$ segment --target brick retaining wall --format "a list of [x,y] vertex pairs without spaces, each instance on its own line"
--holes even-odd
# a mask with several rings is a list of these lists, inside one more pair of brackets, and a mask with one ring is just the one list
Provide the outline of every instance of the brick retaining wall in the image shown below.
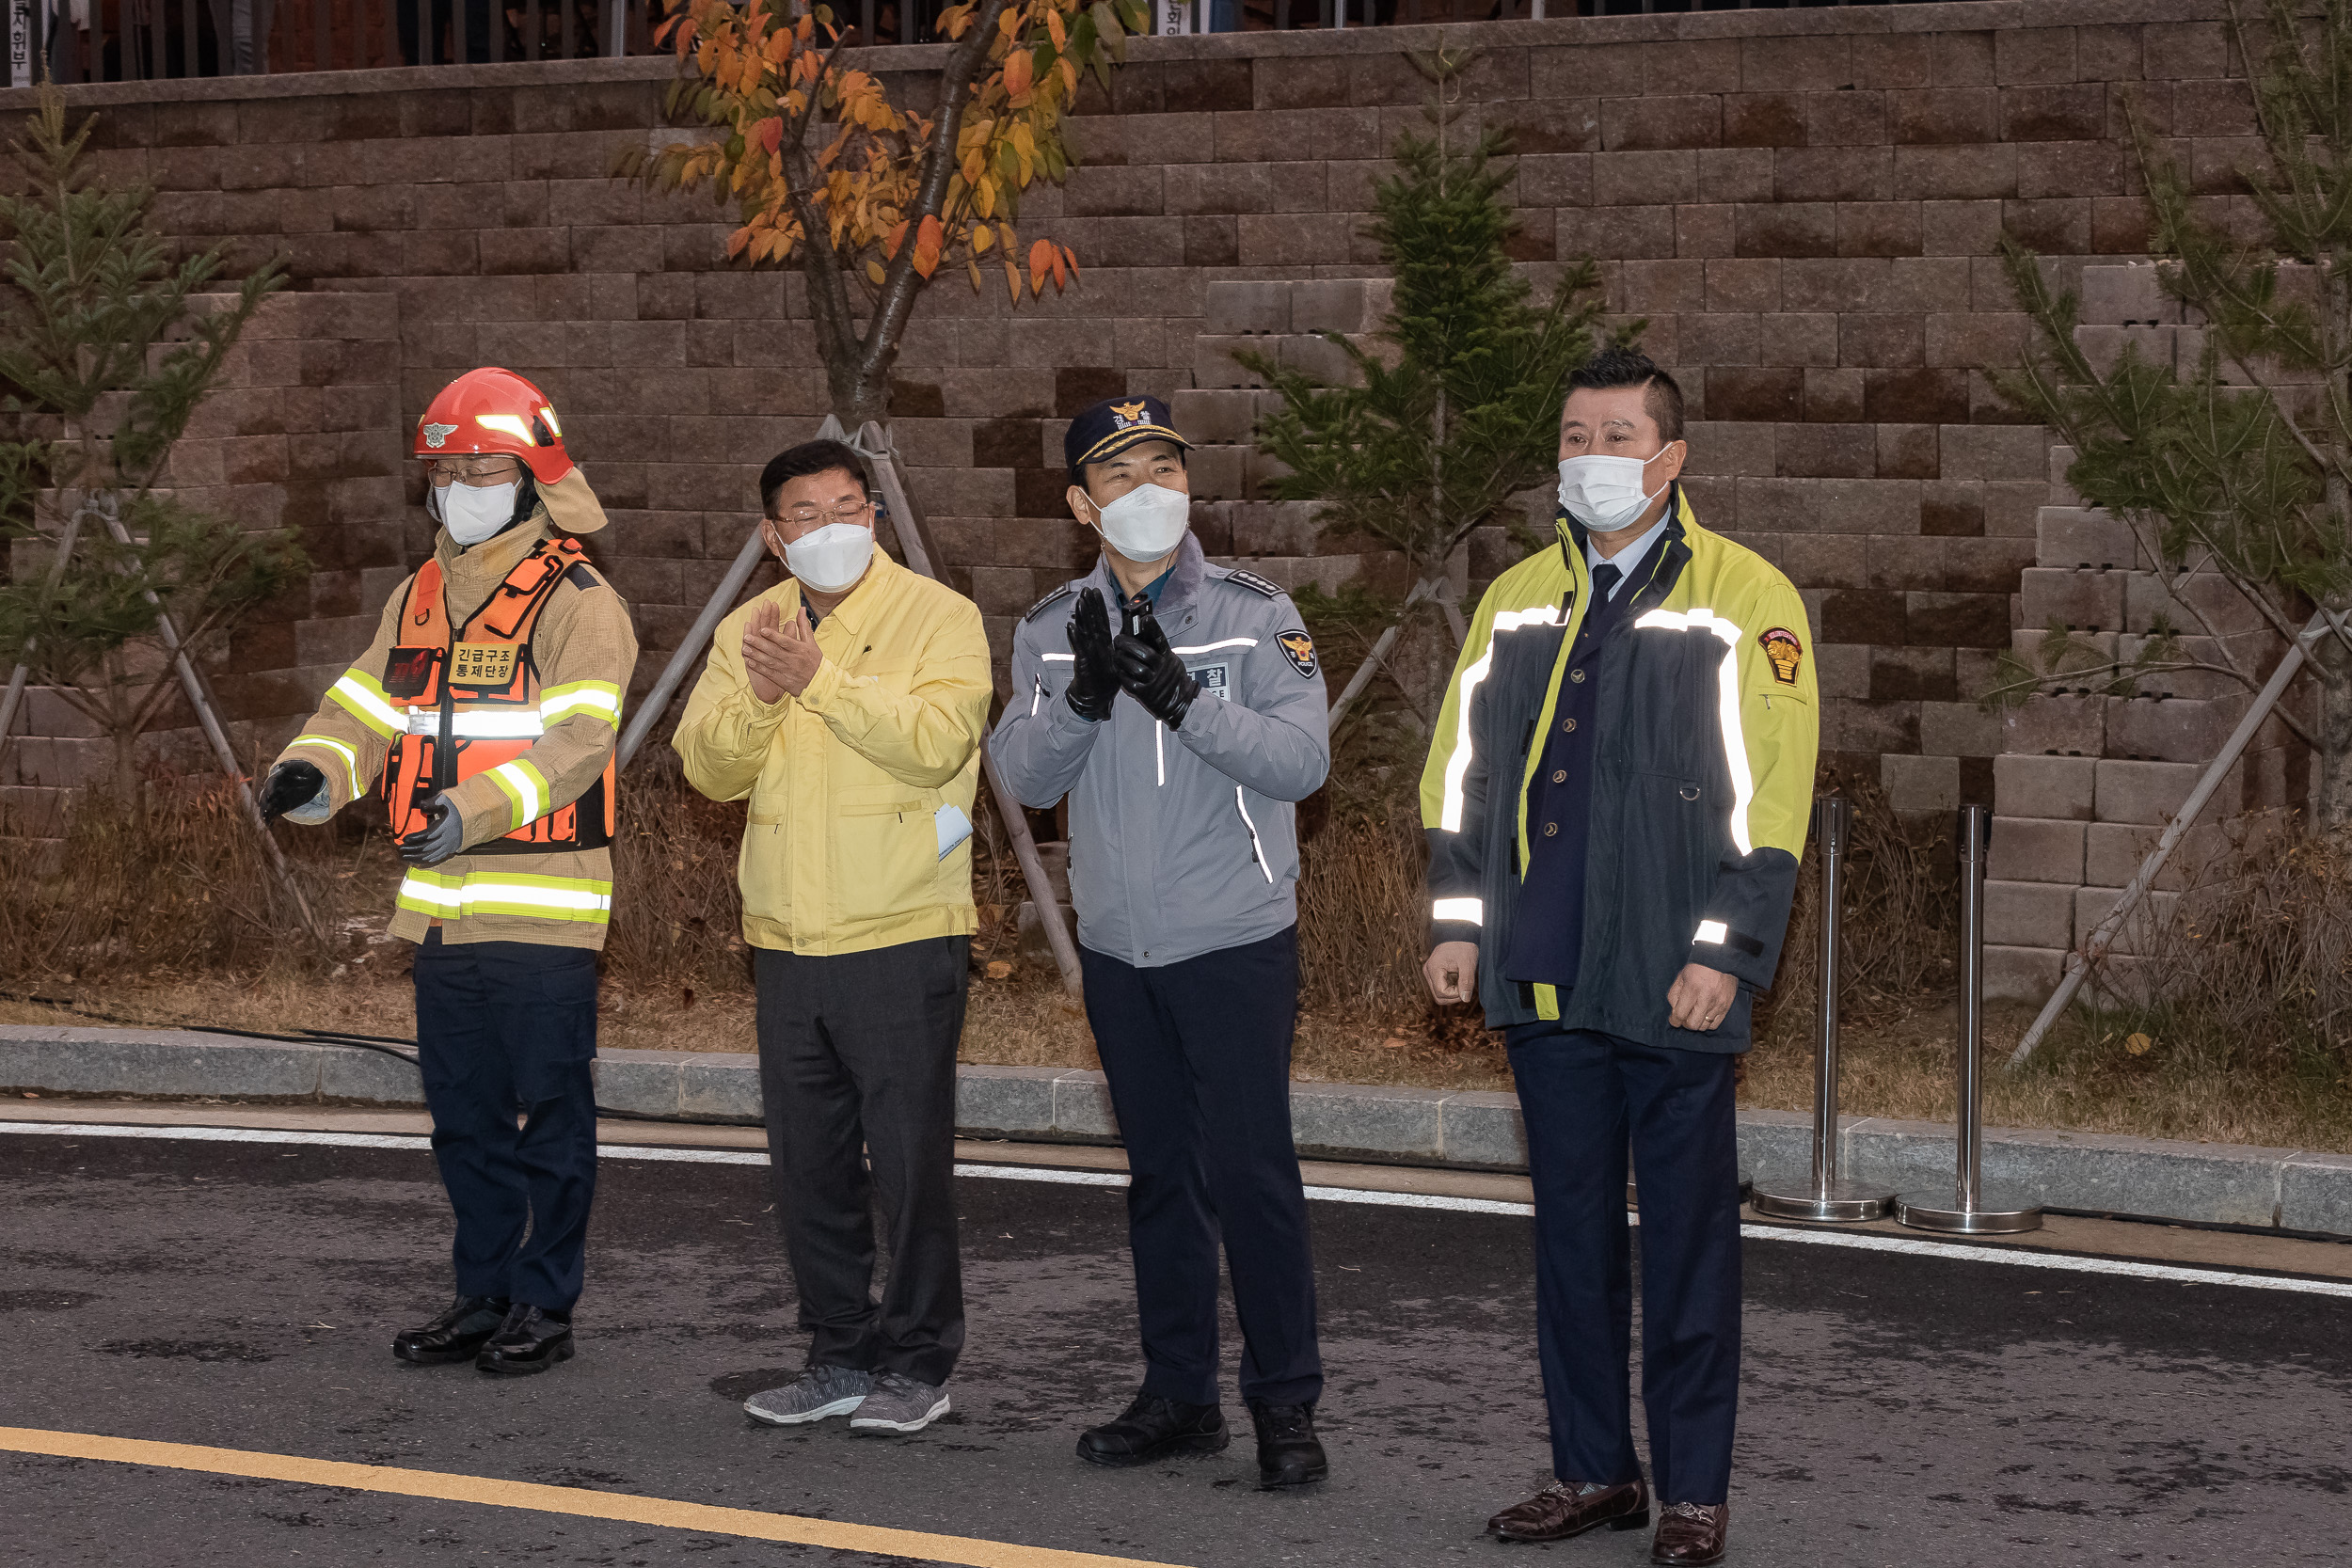
[[[1981,371],[2014,359],[2025,334],[1994,252],[2005,229],[2046,252],[2061,277],[2145,245],[2136,175],[2117,143],[2128,97],[2188,154],[2219,201],[2251,144],[2246,91],[2229,74],[2220,0],[1981,0],[1978,3],[1487,24],[1445,30],[1486,50],[1471,76],[1472,121],[1515,131],[1520,255],[1538,278],[1585,251],[1601,258],[1612,311],[1649,319],[1648,346],[1683,379],[1693,413],[1691,486],[1702,515],[1782,563],[1806,594],[1820,665],[1825,749],[1920,812],[1992,794],[2003,726],[1975,705],[1997,650],[2076,584],[2042,584],[2052,458],[2042,431],[2010,421]],[[278,307],[290,346],[263,345],[183,465],[186,480],[255,521],[295,520],[324,568],[288,619],[243,638],[222,679],[263,742],[285,731],[358,643],[381,582],[429,546],[399,435],[448,376],[480,362],[504,362],[545,384],[616,522],[596,551],[638,610],[648,681],[743,537],[756,466],[824,411],[797,277],[723,265],[725,224],[706,198],[658,198],[605,177],[615,150],[655,136],[664,60],[608,60],[90,87],[110,172],[154,181],[166,223],[193,241],[225,242],[239,263],[282,253],[306,294]],[[1024,232],[1066,240],[1088,267],[1080,289],[1020,309],[945,277],[920,306],[898,372],[898,429],[945,549],[1003,653],[1017,612],[1086,559],[1086,537],[1060,511],[1060,421],[1094,397],[1151,389],[1214,443],[1195,466],[1206,539],[1284,581],[1395,580],[1394,560],[1315,541],[1299,509],[1271,505],[1247,438],[1254,395],[1226,351],[1242,342],[1311,361],[1318,329],[1366,330],[1382,301],[1364,216],[1391,139],[1418,121],[1424,87],[1401,51],[1434,45],[1435,27],[1147,40],[1072,128],[1086,162],[1023,209]],[[19,791],[73,782],[64,752],[13,747],[2,768]],[[1500,529],[1473,544],[1468,575],[1483,580],[1513,554]]]

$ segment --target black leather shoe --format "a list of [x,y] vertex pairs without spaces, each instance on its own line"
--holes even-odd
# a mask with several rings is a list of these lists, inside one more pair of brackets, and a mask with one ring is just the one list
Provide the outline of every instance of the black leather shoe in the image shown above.
[[1268,1489],[1310,1484],[1325,1481],[1328,1472],[1327,1458],[1313,1428],[1314,1404],[1276,1405],[1251,1401],[1249,1407],[1256,1430],[1261,1486]]
[[1113,1467],[1137,1466],[1169,1454],[1184,1452],[1206,1453],[1223,1450],[1230,1438],[1220,1406],[1193,1404],[1140,1394],[1116,1420],[1085,1432],[1077,1443],[1077,1456],[1091,1464]]
[[474,1362],[478,1370],[487,1373],[522,1374],[542,1372],[557,1363],[570,1359],[576,1352],[569,1317],[557,1318],[529,1304],[515,1303],[493,1336],[482,1345]]
[[506,1299],[458,1295],[448,1309],[423,1326],[400,1332],[392,1343],[392,1354],[399,1359],[420,1365],[447,1364],[472,1359],[480,1348],[497,1332],[510,1307]]

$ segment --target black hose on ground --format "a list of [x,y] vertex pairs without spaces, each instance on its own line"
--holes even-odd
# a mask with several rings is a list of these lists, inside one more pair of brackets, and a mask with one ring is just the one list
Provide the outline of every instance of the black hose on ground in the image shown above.
[[[0,991],[0,1000],[56,1007],[101,1022],[134,1027],[174,1031],[198,1029],[210,1034],[289,1043],[342,1045],[379,1052],[418,1067],[416,1039],[394,1037],[379,1037],[306,1028],[291,1034],[243,1029],[207,1023],[196,1024],[128,1018],[84,1006],[77,1000]],[[764,1125],[764,1121],[635,1112],[597,1105],[596,1116],[605,1118],[693,1125]]]

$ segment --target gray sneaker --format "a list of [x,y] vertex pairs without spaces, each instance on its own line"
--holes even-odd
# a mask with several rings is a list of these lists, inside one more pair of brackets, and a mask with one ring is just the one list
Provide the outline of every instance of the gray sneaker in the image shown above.
[[803,1424],[859,1410],[876,1381],[867,1371],[831,1366],[812,1366],[796,1383],[755,1395],[745,1402],[744,1410],[756,1420],[778,1425]]
[[850,1421],[852,1431],[874,1433],[910,1433],[920,1431],[951,1408],[946,1387],[920,1383],[894,1372],[882,1372],[872,1379],[872,1389]]

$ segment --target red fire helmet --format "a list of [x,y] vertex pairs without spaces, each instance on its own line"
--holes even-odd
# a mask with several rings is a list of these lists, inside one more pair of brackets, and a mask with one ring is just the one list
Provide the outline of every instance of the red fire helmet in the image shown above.
[[417,426],[413,453],[426,459],[467,453],[505,453],[520,459],[540,484],[552,484],[572,470],[558,418],[543,392],[528,379],[502,368],[485,367],[468,372],[445,387],[434,399]]

